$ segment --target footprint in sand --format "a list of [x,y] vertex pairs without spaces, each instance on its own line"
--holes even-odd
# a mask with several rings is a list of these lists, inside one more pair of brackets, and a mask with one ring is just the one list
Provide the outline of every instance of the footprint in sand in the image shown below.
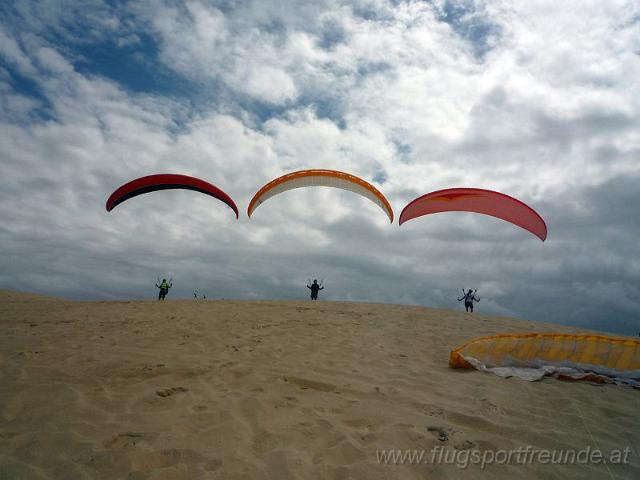
[[477,445],[473,442],[468,440],[464,440],[463,442],[460,442],[454,445],[454,449],[459,450],[468,450],[473,448]]
[[294,377],[285,377],[285,381],[289,381],[295,384],[304,390],[309,389],[325,392],[333,392],[337,393],[337,387],[334,385],[326,383],[302,378]]
[[371,427],[371,423],[367,420],[362,418],[358,419],[353,419],[343,420],[343,423],[349,426],[357,428],[367,427]]
[[168,397],[176,393],[183,393],[188,391],[189,390],[183,387],[173,387],[168,389],[160,390],[156,391],[156,394],[161,397]]
[[448,441],[449,439],[449,435],[447,431],[443,428],[441,427],[432,426],[428,426],[430,427],[427,427],[427,432],[428,431],[437,437],[439,441],[444,442]]
[[131,432],[124,432],[113,436],[109,441],[105,442],[104,446],[108,449],[133,447],[139,444],[144,444],[148,445],[159,435],[155,433]]
[[[193,450],[171,448],[160,450],[149,450],[141,452],[132,458],[131,466],[132,468],[132,473],[139,473],[142,475],[134,477],[132,474],[128,478],[149,478],[149,471],[154,470],[159,470],[163,473],[159,474],[152,475],[153,478],[176,478],[172,467],[176,467],[182,464],[191,465],[199,465],[210,471],[214,471],[222,467],[223,463],[221,459],[208,459]],[[169,470],[162,472],[163,469]]]
[[433,404],[424,404],[420,407],[424,413],[429,416],[438,416],[436,417],[442,416],[444,412],[443,408]]
[[488,413],[492,413],[503,414],[503,411],[496,405],[492,402],[486,398],[481,399],[481,411],[486,414]]
[[389,357],[396,359],[403,358],[407,358],[409,357],[405,354],[399,353],[393,353],[389,355],[391,356]]
[[29,357],[33,355],[37,355],[43,353],[40,351],[22,351],[18,353],[18,357],[19,356]]
[[166,366],[163,364],[146,364],[148,365],[144,365],[142,368],[143,371],[153,371],[159,368],[162,368]]

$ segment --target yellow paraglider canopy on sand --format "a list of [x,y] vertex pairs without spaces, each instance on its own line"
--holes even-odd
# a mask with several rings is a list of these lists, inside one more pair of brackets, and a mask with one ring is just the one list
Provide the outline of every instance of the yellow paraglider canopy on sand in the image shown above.
[[640,340],[630,338],[601,335],[549,333],[530,333],[528,334],[502,334],[476,338],[453,350],[450,355],[449,365],[453,368],[472,368],[493,373],[505,377],[515,376],[530,381],[538,380],[548,374],[564,379],[594,381],[600,383],[613,383],[630,385],[640,389]]

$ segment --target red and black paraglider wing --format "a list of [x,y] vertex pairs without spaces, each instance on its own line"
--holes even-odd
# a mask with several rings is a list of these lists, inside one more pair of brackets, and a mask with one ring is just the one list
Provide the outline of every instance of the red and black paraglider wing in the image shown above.
[[406,206],[401,213],[399,221],[400,225],[409,220],[425,215],[442,212],[461,211],[478,213],[496,217],[516,225],[532,233],[544,241],[547,236],[547,227],[542,217],[533,209],[519,200],[502,193],[494,191],[474,188],[452,188],[432,192],[415,199]]
[[239,215],[237,206],[230,196],[217,187],[203,180],[197,178],[179,174],[156,174],[135,179],[121,186],[111,194],[106,203],[106,210],[110,211],[118,205],[134,197],[147,193],[161,190],[176,189],[184,189],[196,191],[216,198],[228,205],[235,213],[237,219]]

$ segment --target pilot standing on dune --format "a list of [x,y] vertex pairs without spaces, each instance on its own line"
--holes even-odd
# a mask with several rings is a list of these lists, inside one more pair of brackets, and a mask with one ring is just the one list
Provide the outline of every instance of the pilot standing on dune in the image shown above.
[[155,286],[160,289],[159,291],[158,300],[165,300],[165,298],[169,290],[172,286],[172,283],[166,281],[168,280],[164,279],[163,279],[159,286],[156,282]]
[[324,288],[325,287],[319,285],[317,281],[317,280],[314,279],[312,284],[311,285],[307,285],[307,288],[311,290],[311,300],[317,300],[318,298],[318,294],[319,290],[323,290]]
[[474,308],[473,302],[479,302],[480,298],[476,296],[477,290],[473,291],[470,288],[466,294],[463,288],[463,296],[457,299],[462,302],[464,299],[465,311],[473,313],[473,306]]

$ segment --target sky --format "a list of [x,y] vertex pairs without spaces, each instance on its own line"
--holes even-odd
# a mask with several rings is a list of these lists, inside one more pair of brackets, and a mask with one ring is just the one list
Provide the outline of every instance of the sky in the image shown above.
[[[157,277],[174,279],[169,298],[192,298],[194,291],[211,299],[306,299],[308,279],[325,280],[320,299],[396,303],[460,309],[461,288],[478,288],[480,312],[571,325],[636,336],[640,325],[640,3],[631,1],[475,1],[323,0],[117,1],[26,0],[0,3],[0,287],[85,300],[154,298]],[[389,200],[397,216],[408,201],[433,190],[455,187],[491,188],[521,199],[543,215],[550,233],[544,243],[526,231],[493,217],[459,212],[423,217],[399,226],[371,202],[348,192],[326,188],[295,189],[267,201],[249,220],[245,211],[254,193],[274,177],[307,168],[337,169],[371,181]],[[241,209],[239,221],[223,203],[195,192],[176,190],[152,193],[132,199],[108,213],[103,205],[112,191],[132,179],[155,173],[178,173],[200,177],[228,192]]]

